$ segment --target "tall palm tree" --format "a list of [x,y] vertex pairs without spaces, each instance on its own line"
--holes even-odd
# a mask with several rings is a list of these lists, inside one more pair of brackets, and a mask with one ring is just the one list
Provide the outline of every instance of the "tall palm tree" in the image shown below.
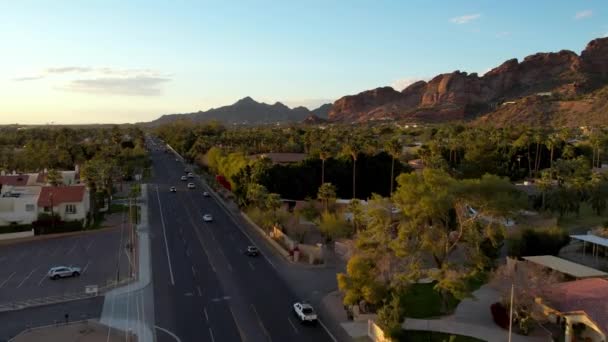
[[323,146],[320,146],[319,154],[319,158],[322,162],[322,175],[321,184],[325,184],[325,161],[331,157],[331,152],[327,146],[325,145],[321,145]]
[[359,153],[361,152],[361,145],[358,141],[354,140],[351,140],[344,145],[343,150],[344,155],[348,155],[352,158],[353,162],[353,198],[356,198],[356,162],[358,158]]
[[324,183],[319,187],[317,195],[318,199],[322,200],[324,204],[324,208],[325,212],[328,212],[329,206],[329,202],[335,199],[336,197],[336,190],[335,186],[330,183]]
[[531,154],[530,148],[531,142],[531,136],[530,132],[527,130],[525,130],[514,143],[514,145],[518,148],[526,148],[527,150],[527,155],[528,167],[529,171],[528,176],[531,177],[532,175]]
[[394,137],[386,143],[385,149],[388,154],[392,157],[391,167],[390,184],[390,190],[389,195],[392,195],[393,191],[394,181],[394,170],[395,160],[401,156],[402,150],[402,145],[398,138]]

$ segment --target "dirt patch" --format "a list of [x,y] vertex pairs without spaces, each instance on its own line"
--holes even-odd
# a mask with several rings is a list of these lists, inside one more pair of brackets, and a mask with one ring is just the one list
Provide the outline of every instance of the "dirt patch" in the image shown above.
[[85,321],[76,323],[55,325],[40,328],[36,328],[22,333],[11,341],[18,342],[51,341],[74,342],[86,341],[89,342],[106,342],[110,341],[115,342],[121,341],[134,342],[138,339],[134,336],[126,336],[124,331],[113,329],[109,330],[107,326],[101,324],[95,321]]

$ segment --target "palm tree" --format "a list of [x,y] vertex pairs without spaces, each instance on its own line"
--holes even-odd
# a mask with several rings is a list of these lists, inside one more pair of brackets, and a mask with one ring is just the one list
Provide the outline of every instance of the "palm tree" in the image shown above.
[[350,156],[352,158],[353,162],[353,198],[356,198],[356,162],[358,158],[358,155],[361,151],[361,147],[360,143],[354,140],[351,140],[351,141],[345,144],[343,149],[343,153]]
[[332,200],[336,198],[336,190],[335,186],[330,183],[324,183],[319,187],[317,197],[321,200],[323,201],[324,205],[325,212],[328,212],[329,202]]
[[390,190],[389,195],[392,195],[393,191],[394,181],[394,170],[395,160],[401,156],[402,150],[402,145],[398,138],[395,137],[387,142],[385,148],[386,152],[392,157],[391,167],[390,184]]
[[331,157],[331,153],[328,147],[324,145],[323,145],[321,146],[320,147],[319,154],[319,158],[322,162],[322,175],[321,184],[325,184],[325,161]]
[[544,138],[542,132],[536,132],[533,137],[535,144],[536,142],[536,147],[535,162],[534,167],[535,173],[538,173],[542,156],[542,152],[541,143],[543,142]]
[[518,148],[526,148],[527,150],[527,156],[529,173],[528,176],[531,177],[532,175],[531,154],[530,148],[531,142],[531,136],[530,132],[526,130],[519,137],[514,143],[514,146]]

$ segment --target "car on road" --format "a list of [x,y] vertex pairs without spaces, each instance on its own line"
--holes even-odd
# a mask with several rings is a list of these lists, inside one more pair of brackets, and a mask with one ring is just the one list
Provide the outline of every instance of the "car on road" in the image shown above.
[[54,280],[61,278],[68,277],[76,277],[80,276],[81,270],[79,267],[74,267],[59,266],[51,268],[48,272],[48,277]]
[[170,192],[176,192],[176,188],[177,187],[174,186],[170,187]]
[[208,197],[211,195],[209,193],[205,191],[204,193],[203,191],[203,195],[204,197]]
[[212,222],[213,220],[213,218],[211,214],[204,214],[203,217],[203,221],[206,222]]
[[181,176],[180,180],[181,178],[181,181],[187,181],[187,177],[185,176]]
[[189,178],[193,178],[194,176],[192,172],[189,172],[187,176]]
[[252,245],[247,247],[245,254],[249,256],[258,256],[259,254],[259,250],[256,246],[252,246]]
[[196,187],[194,183],[188,183],[187,186],[188,189],[195,189],[195,187]]
[[174,161],[179,162],[179,159],[177,158],[174,159],[176,160]]
[[293,304],[293,308],[296,315],[302,324],[303,323],[315,323],[317,320],[317,316],[313,308],[310,304],[298,302],[297,302]]

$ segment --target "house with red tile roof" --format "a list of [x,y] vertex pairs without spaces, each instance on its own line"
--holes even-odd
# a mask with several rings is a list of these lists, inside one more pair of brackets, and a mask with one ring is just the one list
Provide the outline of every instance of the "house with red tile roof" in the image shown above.
[[37,186],[5,186],[1,195],[0,196],[0,226],[15,224],[22,225],[30,224],[38,219],[37,203],[41,187]]
[[27,185],[29,179],[29,175],[20,174],[15,175],[0,175],[0,192],[3,193],[11,190],[9,189],[16,186],[23,186]]
[[538,298],[537,301],[543,308],[545,312],[552,321],[564,324],[565,328],[565,342],[576,341],[606,342],[608,334],[608,280],[603,278],[588,278],[580,280],[555,284],[551,287],[546,295],[542,298]]
[[39,213],[58,214],[62,220],[67,221],[81,220],[85,221],[90,210],[90,197],[89,190],[83,185],[76,185],[72,186],[42,186],[37,203]]

